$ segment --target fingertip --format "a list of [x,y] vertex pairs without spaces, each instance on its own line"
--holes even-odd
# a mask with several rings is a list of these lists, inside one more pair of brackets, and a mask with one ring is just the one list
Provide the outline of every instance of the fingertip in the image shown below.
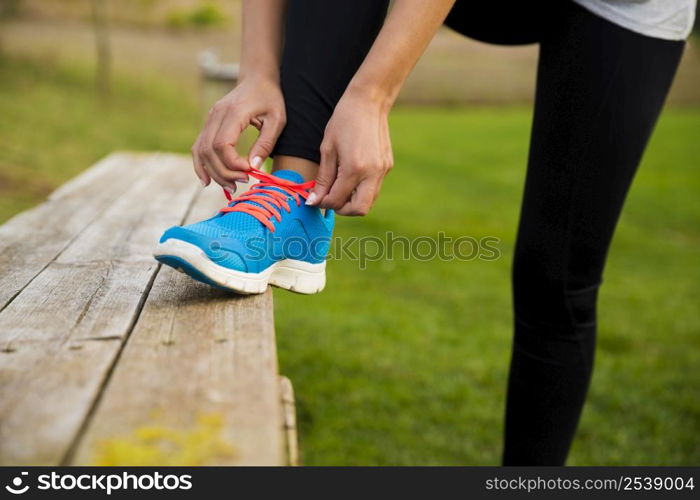
[[316,198],[319,202],[325,198],[329,194],[330,190],[325,184],[320,183],[317,179],[312,189],[312,193],[315,194]]
[[255,155],[250,161],[250,166],[254,168],[258,168],[262,165],[263,159],[260,155]]
[[315,192],[311,192],[305,203],[306,205],[313,206],[317,205],[319,201],[319,197],[318,196]]
[[241,157],[239,162],[236,163],[237,169],[238,170],[242,172],[246,172],[251,171],[253,167],[252,167],[250,162],[246,159],[242,157]]

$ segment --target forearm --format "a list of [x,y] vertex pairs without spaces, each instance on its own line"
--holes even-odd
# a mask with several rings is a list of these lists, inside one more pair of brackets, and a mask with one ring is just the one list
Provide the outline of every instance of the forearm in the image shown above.
[[379,100],[383,106],[391,107],[406,79],[449,12],[455,0],[396,0],[383,27],[363,63],[348,86],[348,91]]
[[279,70],[283,38],[285,12],[287,0],[243,0],[242,11],[242,28],[241,79],[253,76],[267,78],[277,81],[279,80]]

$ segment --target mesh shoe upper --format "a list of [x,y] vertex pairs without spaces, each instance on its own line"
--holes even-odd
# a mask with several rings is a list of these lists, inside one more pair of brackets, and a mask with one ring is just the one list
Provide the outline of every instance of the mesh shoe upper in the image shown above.
[[[325,215],[318,208],[305,205],[303,199],[297,199],[282,185],[275,187],[275,178],[301,184],[303,180],[297,172],[282,170],[265,177],[266,189],[275,190],[286,195],[276,197],[285,199],[290,211],[283,207],[277,211],[282,219],[278,221],[273,215],[269,218],[273,231],[255,216],[245,211],[234,211],[220,212],[209,219],[189,225],[172,227],[162,235],[161,242],[174,238],[196,245],[215,263],[227,268],[249,273],[261,272],[275,262],[284,259],[300,260],[312,263],[322,262],[328,253],[334,222],[333,212],[329,210]],[[260,194],[260,189],[253,188],[238,198],[251,196],[260,203],[251,200],[239,201],[235,197],[229,205],[229,209],[237,204],[245,204],[258,207],[269,204],[267,200],[272,195]]]

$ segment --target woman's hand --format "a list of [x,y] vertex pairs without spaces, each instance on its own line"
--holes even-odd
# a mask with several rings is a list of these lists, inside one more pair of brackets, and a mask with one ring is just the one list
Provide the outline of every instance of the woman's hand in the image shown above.
[[334,209],[339,215],[360,216],[368,213],[379,193],[383,179],[393,165],[393,157],[388,124],[388,107],[380,100],[376,100],[348,89],[338,103],[332,116],[327,125],[321,148],[321,161],[314,190],[306,203],[324,208]]
[[[236,181],[248,181],[246,172],[251,166],[258,168],[270,154],[286,122],[284,99],[278,83],[270,79],[250,77],[245,79],[232,91],[216,103],[211,110],[204,127],[192,148],[194,170],[204,186],[208,185],[212,179],[230,192],[236,191]],[[236,150],[236,144],[243,130],[251,125],[260,130],[260,135],[251,149],[248,158],[241,157]]]

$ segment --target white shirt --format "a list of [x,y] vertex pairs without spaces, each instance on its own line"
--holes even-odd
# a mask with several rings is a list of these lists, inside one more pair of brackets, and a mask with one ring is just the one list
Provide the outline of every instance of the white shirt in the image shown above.
[[651,37],[669,40],[684,40],[692,30],[697,0],[573,0],[577,3],[591,12],[611,22],[635,32]]

